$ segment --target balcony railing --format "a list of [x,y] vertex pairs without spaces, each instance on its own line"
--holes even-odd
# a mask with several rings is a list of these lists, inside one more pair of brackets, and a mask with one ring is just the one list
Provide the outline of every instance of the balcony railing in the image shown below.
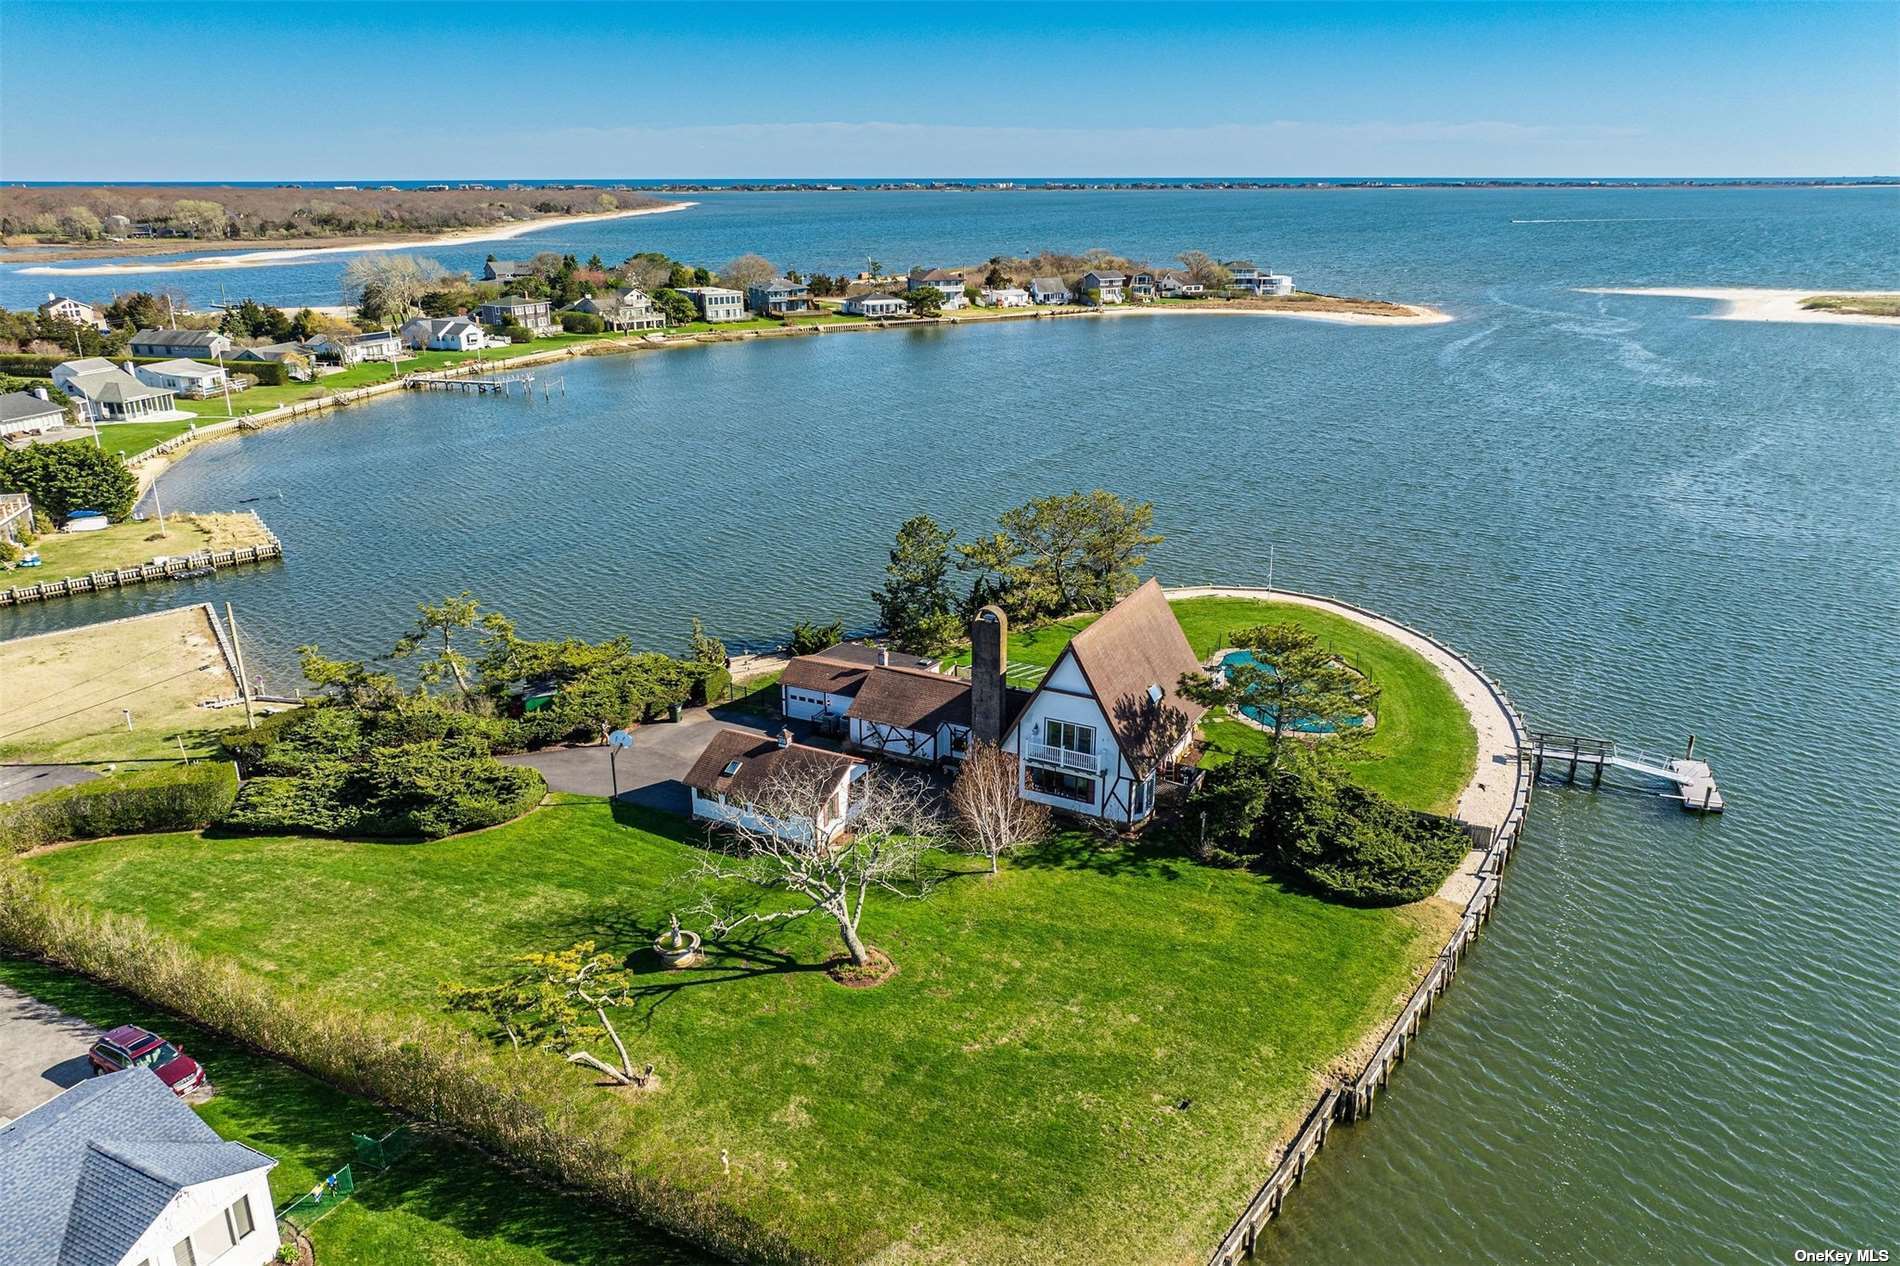
[[1029,762],[1093,775],[1098,771],[1096,755],[1091,752],[1080,752],[1069,749],[1040,744],[1032,744],[1026,746],[1025,757]]

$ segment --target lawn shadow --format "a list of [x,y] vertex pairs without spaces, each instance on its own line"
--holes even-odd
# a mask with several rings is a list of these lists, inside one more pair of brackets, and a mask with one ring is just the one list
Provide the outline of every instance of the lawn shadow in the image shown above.
[[1037,846],[1011,855],[1011,866],[1024,869],[1082,870],[1106,876],[1138,877],[1177,880],[1199,865],[1170,831],[1158,827],[1131,838],[1118,837],[1085,830],[1063,831]]

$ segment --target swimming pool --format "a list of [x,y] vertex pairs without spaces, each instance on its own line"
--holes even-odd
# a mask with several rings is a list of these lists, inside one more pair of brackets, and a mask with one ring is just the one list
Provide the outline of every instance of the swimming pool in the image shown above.
[[[1256,659],[1251,650],[1237,649],[1224,654],[1220,661],[1221,677],[1225,680],[1226,670],[1233,666],[1244,665],[1254,667],[1267,674],[1275,674],[1272,665]],[[1239,709],[1243,716],[1270,729],[1275,725],[1275,710],[1270,704],[1243,704]],[[1286,728],[1294,732],[1312,734],[1334,733],[1336,729],[1334,725],[1308,717],[1298,717],[1289,721]],[[1358,727],[1364,724],[1364,718],[1352,718],[1345,723],[1350,727]]]

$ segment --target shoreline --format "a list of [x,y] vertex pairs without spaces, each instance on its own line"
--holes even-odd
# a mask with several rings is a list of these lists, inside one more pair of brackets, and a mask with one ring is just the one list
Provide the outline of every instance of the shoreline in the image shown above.
[[440,234],[399,239],[389,238],[321,245],[258,246],[240,253],[202,256],[189,260],[149,264],[129,263],[63,266],[61,260],[17,269],[20,275],[47,276],[102,276],[199,271],[281,265],[329,255],[381,252],[444,244],[505,241],[557,227],[683,211],[699,204],[689,200],[659,205],[569,216],[552,216],[495,227],[453,230]]
[[1809,309],[1800,306],[1804,300],[1822,295],[1870,296],[1894,293],[1889,291],[1862,291],[1733,287],[1582,287],[1578,292],[1591,294],[1704,299],[1721,305],[1715,311],[1698,315],[1696,319],[1801,324],[1843,324],[1900,327],[1900,318]]
[[[637,332],[486,361],[480,372],[499,372],[580,357],[632,354],[728,343],[993,322],[1113,318],[1138,315],[1194,315],[1292,318],[1365,328],[1380,326],[1404,328],[1451,323],[1459,318],[1426,305],[1404,304],[1410,315],[1388,317],[1362,313],[1327,313],[1291,310],[1164,307],[1047,310],[1041,309],[998,309],[986,316],[947,316],[840,324],[798,324],[767,329],[705,330],[667,337],[661,331]],[[405,390],[405,375],[334,394],[283,404],[263,412],[209,422],[131,459],[143,495],[156,477],[207,440],[239,437],[245,432],[322,415],[329,410]],[[468,372],[462,365],[446,372]]]

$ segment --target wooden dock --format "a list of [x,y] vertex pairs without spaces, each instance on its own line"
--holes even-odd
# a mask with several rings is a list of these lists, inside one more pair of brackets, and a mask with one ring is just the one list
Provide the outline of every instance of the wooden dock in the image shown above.
[[209,550],[145,563],[137,566],[99,571],[58,580],[0,590],[0,607],[22,604],[53,598],[162,580],[192,578],[230,567],[256,563],[283,556],[282,544],[273,535],[259,545],[220,550]]
[[1675,790],[1666,794],[1667,798],[1678,800],[1685,811],[1720,814],[1724,809],[1724,800],[1709,763],[1693,758],[1695,739],[1692,735],[1683,757],[1658,756],[1620,748],[1611,740],[1548,732],[1534,732],[1530,735],[1535,774],[1542,776],[1546,761],[1567,766],[1567,779],[1574,783],[1581,769],[1589,772],[1593,789],[1601,785],[1605,769],[1618,769],[1674,785]]
[[536,375],[531,370],[523,369],[493,373],[454,374],[448,373],[413,374],[404,380],[404,385],[412,389],[425,390],[429,389],[458,391],[475,394],[496,394],[511,395],[518,387],[526,397],[532,397]]

